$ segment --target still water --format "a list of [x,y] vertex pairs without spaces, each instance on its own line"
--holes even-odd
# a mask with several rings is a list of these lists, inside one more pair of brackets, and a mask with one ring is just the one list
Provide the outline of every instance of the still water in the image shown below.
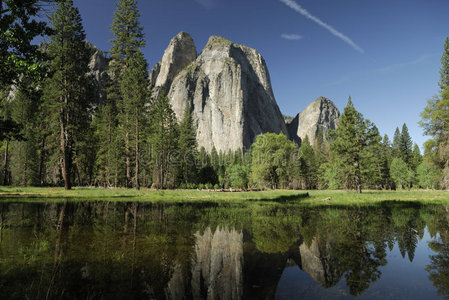
[[308,208],[287,204],[252,202],[242,205],[208,203],[194,204],[153,204],[130,202],[61,202],[42,203],[17,202],[0,204],[0,299],[284,299],[440,299],[449,297],[449,208],[442,206],[419,206],[408,204],[391,204],[372,207]]

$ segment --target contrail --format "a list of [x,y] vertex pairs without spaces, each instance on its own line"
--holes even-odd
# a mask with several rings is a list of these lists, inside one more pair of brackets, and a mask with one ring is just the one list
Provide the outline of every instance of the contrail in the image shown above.
[[365,53],[363,52],[365,51],[356,44],[348,37],[331,26],[318,18],[309,13],[308,11],[299,5],[299,4],[292,0],[280,0],[280,1],[288,6],[292,9],[294,10],[305,17],[313,21],[327,30],[337,37],[341,39],[348,44],[361,53]]

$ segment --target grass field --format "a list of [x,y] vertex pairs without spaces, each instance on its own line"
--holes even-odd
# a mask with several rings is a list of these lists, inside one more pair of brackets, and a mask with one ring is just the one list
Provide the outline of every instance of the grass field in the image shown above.
[[75,188],[71,190],[67,191],[62,188],[19,187],[0,187],[0,201],[16,200],[20,198],[22,200],[37,201],[41,199],[57,199],[86,200],[103,200],[126,201],[167,202],[215,201],[230,201],[235,202],[253,200],[265,200],[284,201],[289,200],[302,199],[307,196],[305,191],[282,190],[251,192],[216,192],[212,190],[157,190],[143,189],[139,190],[129,189]]
[[286,202],[310,206],[347,205],[376,205],[386,202],[414,202],[422,204],[449,204],[449,191],[441,191],[414,190],[410,191],[381,191],[367,190],[360,194],[350,191],[331,191],[327,190],[315,191],[273,190],[254,192],[219,192],[203,190],[155,190],[143,189],[139,191],[130,189],[75,188],[67,192],[62,188],[18,187],[0,187],[0,201],[17,201],[18,199],[26,201],[40,201],[64,199],[68,199],[76,201],[97,200],[130,201],[157,202],[187,202],[206,201],[225,202],[256,201],[267,201]]

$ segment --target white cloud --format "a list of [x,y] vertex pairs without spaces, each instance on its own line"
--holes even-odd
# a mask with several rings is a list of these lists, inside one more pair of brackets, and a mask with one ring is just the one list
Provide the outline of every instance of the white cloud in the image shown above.
[[301,35],[295,34],[285,34],[285,33],[281,35],[282,38],[288,40],[299,40],[303,38]]
[[322,27],[328,30],[330,33],[339,38],[348,44],[352,47],[357,51],[364,54],[364,50],[355,43],[348,37],[317,17],[311,14],[305,9],[299,5],[299,4],[292,0],[279,0],[283,3],[300,14],[316,23]]

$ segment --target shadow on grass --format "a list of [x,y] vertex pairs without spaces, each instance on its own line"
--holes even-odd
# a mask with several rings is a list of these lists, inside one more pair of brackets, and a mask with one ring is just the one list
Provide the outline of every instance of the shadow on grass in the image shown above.
[[283,203],[293,201],[309,198],[310,197],[309,193],[300,193],[302,194],[286,195],[280,195],[280,196],[269,199],[252,199],[249,201],[275,202],[279,203]]

